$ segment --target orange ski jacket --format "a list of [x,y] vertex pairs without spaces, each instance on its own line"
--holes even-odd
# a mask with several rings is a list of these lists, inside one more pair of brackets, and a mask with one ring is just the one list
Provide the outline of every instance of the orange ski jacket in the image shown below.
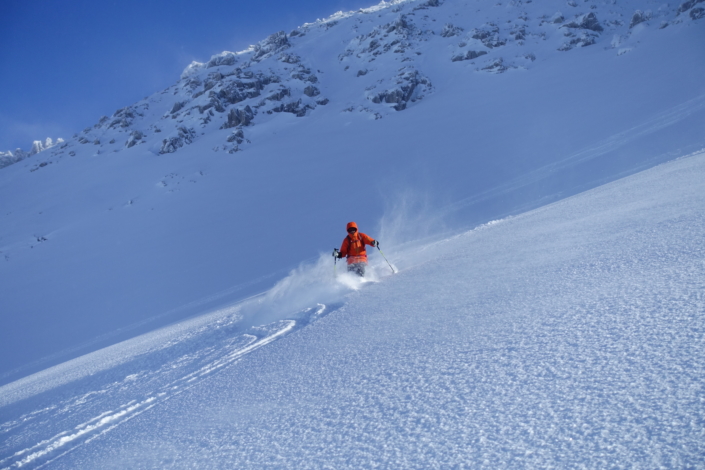
[[[340,252],[343,257],[347,257],[347,264],[367,263],[367,255],[365,245],[374,246],[374,239],[365,234],[358,231],[353,234],[348,234],[342,243]],[[353,222],[348,224],[347,228],[353,227],[357,228],[357,225]]]

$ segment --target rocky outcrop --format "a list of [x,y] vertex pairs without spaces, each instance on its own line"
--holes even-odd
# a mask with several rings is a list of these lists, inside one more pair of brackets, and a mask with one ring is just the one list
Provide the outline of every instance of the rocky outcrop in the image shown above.
[[230,66],[234,65],[237,61],[237,57],[235,53],[226,51],[219,54],[212,56],[210,60],[207,62],[206,67],[209,68],[219,66]]
[[495,23],[489,23],[482,28],[473,29],[470,33],[471,38],[481,41],[483,45],[490,49],[500,47],[506,45],[506,40],[501,39],[499,33],[500,29]]
[[183,108],[186,103],[187,102],[183,102],[179,101],[180,102],[175,102],[170,112],[172,115],[178,112]]
[[132,107],[128,107],[117,110],[113,115],[113,119],[107,127],[111,129],[122,128],[128,128],[132,123],[135,117],[135,112]]
[[561,12],[556,12],[551,18],[549,21],[554,24],[560,24],[562,23],[566,20]]
[[585,47],[596,43],[596,35],[583,32],[578,36],[571,34],[567,36],[571,38],[557,49],[560,51],[567,51],[572,49],[576,47]]
[[320,95],[320,91],[315,87],[311,85],[309,85],[303,91],[306,96],[313,97]]
[[268,85],[272,83],[277,83],[280,81],[279,77],[271,75],[265,75],[261,73],[256,74],[239,72],[236,79],[225,84],[216,92],[214,91],[212,96],[221,102],[222,106],[227,106],[232,104],[236,104],[247,99],[259,97],[263,89]]
[[431,81],[414,69],[410,68],[405,68],[392,80],[396,86],[387,89],[381,92],[374,93],[368,98],[374,103],[381,103],[394,104],[393,109],[400,111],[405,110],[410,102],[414,102],[422,98],[425,92],[431,89]]
[[705,2],[705,0],[688,0],[680,5],[677,11],[678,16],[679,15],[689,10],[699,3]]
[[254,51],[251,60],[257,62],[264,60],[290,47],[291,45],[288,40],[286,33],[283,31],[271,35],[261,42],[254,46]]
[[52,138],[48,138],[43,141],[39,140],[33,141],[30,151],[25,151],[19,148],[17,148],[13,153],[12,151],[0,152],[0,168],[3,168],[18,162],[63,143],[65,139],[59,138],[54,142]]
[[230,143],[235,142],[238,144],[242,144],[245,140],[244,133],[243,129],[239,128],[238,128],[231,134],[230,134],[226,140]]
[[455,26],[450,23],[446,23],[448,24],[445,24],[440,34],[443,37],[450,37],[459,35],[463,32],[463,28],[461,27]]
[[306,116],[308,110],[314,109],[314,107],[308,104],[304,104],[302,100],[301,99],[276,106],[267,111],[268,114],[277,113],[290,113],[300,117]]
[[221,126],[221,129],[225,129],[240,126],[245,126],[249,125],[252,121],[254,117],[254,112],[249,105],[242,109],[231,109],[227,117],[227,121]]
[[185,145],[191,144],[195,138],[196,133],[192,128],[178,127],[176,135],[163,140],[161,148],[159,152],[160,154],[173,153]]
[[0,151],[0,168],[3,168],[17,162],[18,160],[19,162],[21,158],[17,158],[11,151],[4,152]]
[[441,6],[442,2],[439,0],[426,0],[428,1],[422,3],[414,8],[414,11],[430,8],[428,7],[437,7]]
[[296,64],[300,62],[300,57],[294,54],[283,53],[279,56],[279,60],[282,62],[290,64]]
[[128,148],[130,148],[141,142],[144,137],[144,135],[141,131],[137,130],[133,131],[132,131],[125,145]]
[[487,54],[487,51],[478,51],[470,50],[463,53],[453,56],[451,60],[455,62],[459,61],[472,60]]
[[567,51],[577,47],[584,47],[595,44],[599,35],[604,29],[600,24],[595,13],[591,12],[590,13],[578,16],[572,21],[564,24],[561,28],[567,28],[565,36],[570,39],[557,49],[560,51]]
[[508,70],[510,67],[505,64],[503,58],[496,58],[484,66],[481,70],[492,73],[502,73]]
[[640,10],[636,10],[632,17],[629,25],[629,29],[631,29],[637,25],[642,23],[651,19],[652,15],[650,11],[648,11],[645,13]]
[[570,28],[588,30],[596,32],[602,32],[603,28],[600,24],[594,12],[589,13],[578,17],[576,19],[570,22],[563,25],[562,27],[566,28]]
[[272,101],[281,101],[286,97],[290,97],[291,95],[291,89],[286,87],[282,87],[273,93],[269,95],[266,99]]
[[356,37],[339,57],[341,61],[350,56],[354,56],[371,62],[377,57],[390,52],[397,54],[401,54],[407,51],[411,46],[411,39],[415,37],[419,37],[423,34],[415,28],[408,15],[400,15],[395,21],[382,25],[376,27],[368,33]]

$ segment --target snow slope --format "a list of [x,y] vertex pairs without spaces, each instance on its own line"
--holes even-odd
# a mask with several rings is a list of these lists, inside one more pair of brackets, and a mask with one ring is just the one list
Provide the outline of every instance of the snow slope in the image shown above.
[[[705,451],[705,296],[705,152],[700,152],[532,211],[492,222],[438,242],[411,244],[397,254],[400,274],[391,276],[385,263],[376,262],[377,282],[360,284],[342,276],[335,279],[326,259],[293,272],[266,295],[102,350],[0,388],[2,410],[0,468],[703,468]],[[272,323],[246,329],[242,320],[254,312],[278,310]]]
[[705,99],[702,20],[699,2],[669,5],[644,1],[512,2],[452,1],[396,1],[310,23],[287,34],[275,34],[245,52],[221,54],[202,64],[192,64],[174,86],[114,113],[62,144],[0,171],[0,383],[5,383],[146,332],[263,292],[305,260],[314,260],[341,242],[343,224],[354,219],[396,259],[402,242],[449,230],[453,232],[542,205],[704,147]]

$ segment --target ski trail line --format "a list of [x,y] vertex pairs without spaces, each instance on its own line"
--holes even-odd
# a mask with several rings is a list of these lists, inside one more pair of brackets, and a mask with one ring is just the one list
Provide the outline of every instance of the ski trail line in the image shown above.
[[[194,370],[151,391],[140,392],[141,398],[134,398],[111,410],[102,412],[70,429],[55,434],[51,437],[16,452],[0,460],[0,469],[5,470],[17,468],[42,468],[55,460],[81,446],[109,432],[122,424],[199,383],[204,379],[232,364],[253,351],[274,341],[309,323],[305,321],[289,320],[282,320],[263,327],[256,327],[251,330],[265,330],[263,337],[248,333],[239,336],[244,344],[200,366]],[[81,395],[62,409],[80,408],[88,396],[104,393],[106,389]],[[29,413],[17,421],[21,422],[32,419],[32,415],[47,411],[61,411],[62,407],[56,406]],[[325,305],[319,304],[312,314],[312,318],[320,317],[325,309]],[[20,423],[5,423],[4,427],[11,429]],[[206,354],[210,351],[203,352],[199,354]]]

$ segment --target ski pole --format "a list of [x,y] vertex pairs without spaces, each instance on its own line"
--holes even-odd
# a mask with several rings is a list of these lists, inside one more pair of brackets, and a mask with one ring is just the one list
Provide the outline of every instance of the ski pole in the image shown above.
[[334,278],[337,278],[337,259],[336,253],[337,249],[334,248]]
[[378,244],[377,247],[380,252],[385,260],[388,264],[393,273],[397,273],[396,272],[392,266],[389,262],[379,246]]

